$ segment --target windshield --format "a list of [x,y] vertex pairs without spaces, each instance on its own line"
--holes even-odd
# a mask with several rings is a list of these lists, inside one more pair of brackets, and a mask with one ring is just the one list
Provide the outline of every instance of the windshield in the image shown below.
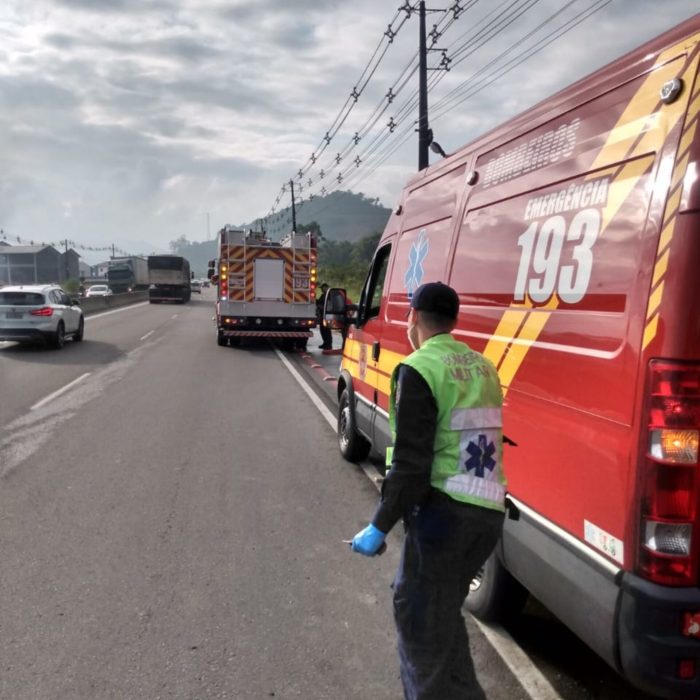
[[44,303],[44,298],[42,294],[17,291],[18,292],[7,291],[9,292],[0,292],[0,305],[17,305],[24,306],[35,305]]
[[184,259],[180,257],[158,256],[148,258],[148,265],[149,269],[180,270],[183,268]]
[[129,278],[133,276],[133,271],[129,268],[120,267],[116,269],[110,269],[108,272],[108,277],[116,279],[120,279]]

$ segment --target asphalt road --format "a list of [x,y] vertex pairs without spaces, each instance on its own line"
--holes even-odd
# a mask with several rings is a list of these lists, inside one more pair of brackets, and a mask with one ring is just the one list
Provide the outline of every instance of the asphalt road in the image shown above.
[[[362,527],[373,510],[378,493],[362,471],[340,459],[333,432],[272,349],[265,345],[235,349],[218,347],[214,340],[211,298],[183,306],[145,305],[89,319],[83,344],[68,343],[61,352],[4,345],[0,349],[0,553],[0,698],[7,700],[205,698],[393,699],[400,698],[389,585],[398,560],[400,534],[391,533],[388,553],[371,561],[353,554],[340,542]],[[490,698],[518,700],[529,696],[476,628],[471,630],[480,676]]]

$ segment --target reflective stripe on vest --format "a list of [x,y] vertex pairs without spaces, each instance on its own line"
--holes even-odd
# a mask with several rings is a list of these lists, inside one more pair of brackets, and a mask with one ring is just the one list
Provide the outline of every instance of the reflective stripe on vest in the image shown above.
[[[431,477],[431,486],[449,495],[456,500],[499,510],[504,510],[505,482],[502,465],[502,394],[497,372],[491,362],[448,334],[441,334],[431,338],[402,362],[419,372],[428,385],[436,401],[438,412]],[[395,439],[395,405],[397,366],[392,377],[390,409],[390,428]],[[393,449],[387,449],[387,466],[391,464]]]

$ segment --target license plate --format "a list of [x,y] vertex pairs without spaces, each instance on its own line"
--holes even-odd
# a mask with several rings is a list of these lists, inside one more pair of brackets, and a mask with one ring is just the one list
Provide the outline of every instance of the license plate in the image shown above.
[[20,312],[9,311],[11,312],[6,312],[6,318],[11,319],[21,319],[24,315]]

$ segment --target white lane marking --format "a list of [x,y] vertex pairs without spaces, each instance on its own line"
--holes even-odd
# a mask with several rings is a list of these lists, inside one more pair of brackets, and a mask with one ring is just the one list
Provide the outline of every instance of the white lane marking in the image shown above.
[[179,314],[176,313],[171,316],[171,319],[173,319],[177,318]]
[[275,352],[279,358],[301,387],[335,432],[337,428],[337,423],[336,418],[333,414],[318,397],[314,391],[309,386],[290,362],[279,350],[275,348]]
[[83,380],[92,374],[87,372],[70,382],[66,385],[45,397],[30,407],[30,410],[35,410],[43,406],[64,393]]
[[141,341],[145,340],[147,338],[155,332],[156,331],[152,330],[150,331],[140,338]]
[[123,307],[109,311],[97,314],[85,315],[84,317],[85,321],[101,318],[107,316],[125,311],[136,308],[148,305],[149,302],[136,303],[138,304],[127,305]]
[[[487,626],[472,616],[473,620],[513,674],[527,694],[534,700],[563,700],[527,655],[517,644],[504,628],[499,625],[492,624]],[[275,349],[276,354],[319,411],[323,417],[333,429],[337,431],[337,419],[321,400],[281,351]],[[378,490],[381,490],[381,475],[371,463],[364,462],[359,465]]]
[[492,623],[487,626],[472,615],[473,620],[503,660],[525,691],[535,700],[564,700],[522,649],[513,639],[501,625]]

